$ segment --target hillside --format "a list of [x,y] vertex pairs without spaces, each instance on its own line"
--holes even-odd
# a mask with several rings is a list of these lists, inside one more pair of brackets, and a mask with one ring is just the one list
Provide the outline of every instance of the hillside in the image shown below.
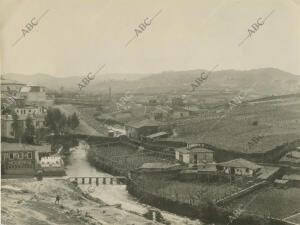
[[[240,91],[246,89],[259,96],[273,95],[280,95],[284,94],[295,93],[300,90],[300,76],[295,75],[278,69],[270,68],[263,68],[245,71],[229,70],[224,70],[216,71],[210,74],[207,80],[198,87],[195,93],[203,91],[215,90],[224,91]],[[186,91],[191,90],[191,83],[203,73],[208,71],[204,70],[190,70],[188,71],[169,71],[150,75],[144,74],[99,74],[97,78],[89,83],[89,88],[84,90],[95,93],[106,92],[108,87],[112,88],[113,93],[126,91],[150,93],[160,93],[174,91]],[[52,89],[58,89],[63,86],[65,89],[69,89],[74,91],[78,90],[78,84],[82,77],[71,77],[59,78],[44,74],[29,75],[11,74],[6,74],[4,77],[22,82],[42,85]],[[133,77],[141,78],[135,81]]]
[[[249,153],[260,152],[265,152],[283,144],[300,138],[300,96],[266,101],[260,101],[245,103],[237,106],[231,110],[226,109],[225,113],[212,113],[211,119],[203,119],[201,116],[183,121],[176,129],[178,136],[169,138],[170,140],[185,141],[191,143],[207,143],[222,149],[233,150],[233,151]],[[222,119],[222,114],[225,117]]]

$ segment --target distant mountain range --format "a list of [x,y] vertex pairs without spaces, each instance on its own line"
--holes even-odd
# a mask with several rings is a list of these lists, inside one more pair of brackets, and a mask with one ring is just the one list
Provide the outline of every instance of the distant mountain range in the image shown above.
[[[208,77],[195,91],[221,91],[233,92],[246,90],[257,95],[277,95],[295,93],[300,90],[300,76],[273,68],[263,68],[244,71],[232,70],[224,70],[212,72]],[[88,92],[95,93],[107,92],[109,86],[114,93],[123,92],[127,91],[134,92],[155,93],[181,91],[191,90],[191,83],[200,76],[202,72],[209,72],[205,70],[189,70],[187,71],[171,71],[153,74],[102,74],[94,80],[90,81],[90,84],[84,90]],[[41,85],[46,87],[51,90],[59,90],[62,86],[65,90],[74,91],[79,91],[78,84],[83,77],[66,77],[60,78],[45,74],[26,75],[9,73],[2,76],[5,78],[18,81],[23,83]],[[142,77],[134,81],[134,77]],[[131,79],[124,79],[128,77]]]

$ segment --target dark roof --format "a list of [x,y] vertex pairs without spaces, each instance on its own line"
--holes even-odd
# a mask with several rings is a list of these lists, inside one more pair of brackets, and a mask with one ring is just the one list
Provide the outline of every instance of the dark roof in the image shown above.
[[2,142],[1,145],[1,152],[8,152],[25,151],[30,151],[47,152],[51,152],[51,148],[50,145],[44,145],[38,146],[25,144],[19,143],[12,143]]
[[229,167],[242,168],[257,169],[261,168],[261,167],[254,163],[250,161],[240,158],[237,158],[239,159],[236,159],[225,162],[218,163],[219,166]]
[[188,149],[185,147],[181,147],[183,148],[178,148],[174,150],[177,151],[178,151],[182,153],[213,153],[213,151],[205,148],[197,147],[192,149]]
[[160,122],[147,119],[145,119],[145,120],[133,122],[130,122],[125,125],[136,128],[147,127],[151,127],[151,126],[153,127],[162,125],[162,123],[160,123]]

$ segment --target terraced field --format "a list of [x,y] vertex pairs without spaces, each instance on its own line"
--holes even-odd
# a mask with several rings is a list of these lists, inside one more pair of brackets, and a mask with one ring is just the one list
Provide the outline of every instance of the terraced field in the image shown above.
[[[265,152],[274,148],[284,143],[290,142],[300,138],[300,97],[290,97],[292,98],[280,99],[270,101],[243,103],[231,109],[224,109],[225,113],[219,113],[219,116],[211,119],[204,120],[198,117],[187,120],[177,127],[176,131],[178,135],[177,137],[170,137],[169,140],[184,141],[192,143],[197,143],[201,142],[210,144],[220,148],[240,152],[252,153],[257,152]],[[258,139],[260,141],[252,141]],[[260,136],[263,138],[256,138]]]

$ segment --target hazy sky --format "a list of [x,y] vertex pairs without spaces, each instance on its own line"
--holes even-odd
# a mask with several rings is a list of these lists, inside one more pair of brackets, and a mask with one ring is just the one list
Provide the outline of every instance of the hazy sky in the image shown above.
[[[45,73],[56,76],[83,76],[90,72],[95,72],[103,64],[107,64],[100,73],[152,73],[173,70],[209,69],[219,64],[217,70],[226,69],[239,69],[243,70],[266,67],[273,67],[300,75],[300,0],[294,0],[123,0],[0,0],[1,58],[2,74],[11,72],[26,74]],[[239,47],[238,45],[248,34],[248,29],[260,17],[265,18],[272,10],[276,10],[256,32]],[[163,10],[142,33],[125,48],[125,44],[136,35],[134,31],[144,19],[153,17],[159,10]],[[15,41],[22,36],[21,29],[34,18],[38,18],[47,10],[48,12],[31,31],[14,46],[12,46]]]

